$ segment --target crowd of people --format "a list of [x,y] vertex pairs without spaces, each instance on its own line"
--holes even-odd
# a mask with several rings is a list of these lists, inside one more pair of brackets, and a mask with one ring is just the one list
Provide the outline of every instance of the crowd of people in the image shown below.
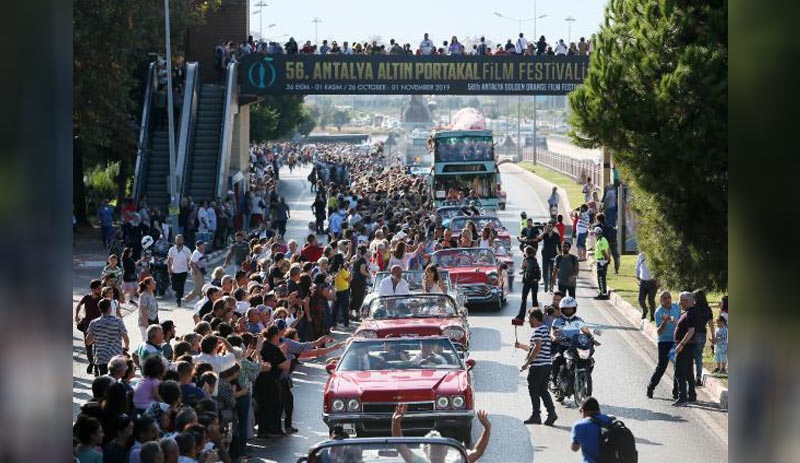
[[537,56],[549,55],[568,56],[589,56],[593,50],[592,38],[581,37],[577,42],[549,41],[543,35],[535,40],[528,40],[521,31],[516,38],[508,38],[505,43],[493,43],[484,36],[466,43],[462,42],[454,35],[448,40],[444,40],[438,46],[426,32],[419,44],[415,47],[410,43],[401,43],[391,38],[387,44],[377,40],[367,41],[341,41],[323,39],[320,45],[309,40],[299,43],[292,37],[284,44],[269,40],[255,40],[252,35],[239,44],[231,40],[219,42],[215,49],[215,61],[217,69],[223,74],[228,63],[237,62],[247,55],[254,53],[269,55],[291,55],[302,54],[331,55],[396,55],[439,56],[478,55],[491,56],[514,55]]

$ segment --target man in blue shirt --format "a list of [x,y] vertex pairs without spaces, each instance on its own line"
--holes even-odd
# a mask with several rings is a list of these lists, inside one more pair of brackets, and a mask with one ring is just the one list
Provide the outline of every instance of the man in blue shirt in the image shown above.
[[[658,357],[658,363],[647,387],[646,393],[648,398],[652,398],[655,387],[658,385],[669,364],[669,353],[674,345],[674,333],[677,321],[682,313],[678,304],[672,303],[671,295],[668,291],[663,291],[660,297],[660,305],[656,310],[654,315],[657,325]],[[674,399],[678,397],[677,381],[674,379],[672,393]]]
[[583,418],[575,422],[572,427],[571,434],[572,443],[570,448],[575,452],[581,449],[584,463],[599,463],[601,427],[592,420],[596,420],[605,423],[611,423],[611,417],[601,414],[598,401],[592,397],[587,397],[582,403],[579,410],[582,414]]
[[98,209],[97,216],[100,222],[104,247],[107,247],[113,236],[113,228],[114,210],[109,204],[109,199],[104,199],[101,207]]
[[341,238],[342,228],[342,224],[346,215],[343,209],[337,211],[330,215],[329,220],[329,224],[330,232],[334,234],[337,239]]

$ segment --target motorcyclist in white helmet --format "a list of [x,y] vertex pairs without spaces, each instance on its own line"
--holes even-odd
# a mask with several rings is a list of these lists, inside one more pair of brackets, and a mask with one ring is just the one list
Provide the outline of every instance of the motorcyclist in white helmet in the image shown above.
[[572,297],[568,296],[561,299],[559,303],[559,307],[561,315],[553,321],[551,329],[551,352],[553,356],[552,380],[555,381],[561,366],[564,360],[563,355],[555,355],[562,354],[565,348],[561,343],[564,337],[564,330],[569,329],[573,330],[578,329],[584,333],[591,336],[593,335],[592,331],[581,317],[577,316],[577,301]]

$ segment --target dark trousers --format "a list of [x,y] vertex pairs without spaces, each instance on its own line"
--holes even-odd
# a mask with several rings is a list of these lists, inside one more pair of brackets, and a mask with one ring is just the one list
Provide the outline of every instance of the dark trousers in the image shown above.
[[356,316],[360,317],[360,310],[365,298],[367,285],[366,284],[366,280],[362,279],[358,279],[354,278],[351,283],[351,291],[349,309],[355,312]]
[[344,291],[337,291],[332,309],[332,319],[331,326],[332,326],[339,322],[340,314],[343,319],[342,321],[345,327],[349,327],[349,313],[350,291],[349,289]]
[[258,412],[256,418],[259,434],[270,432],[278,433],[282,431],[281,426],[281,415],[283,411],[283,407],[281,393],[281,388],[277,380],[270,379],[263,382],[265,383],[260,385],[259,390],[255,397],[258,408]]
[[231,449],[231,456],[235,458],[244,456],[246,453],[247,441],[249,422],[249,411],[251,404],[251,399],[249,395],[245,395],[236,399],[235,411],[237,418],[237,426],[235,435],[230,447]]
[[100,376],[108,374],[108,367],[107,363],[105,364],[97,364],[96,367],[98,371]]
[[[675,344],[671,341],[658,342],[658,363],[648,385],[648,390],[654,390],[659,383],[669,364],[669,352]],[[673,381],[673,392],[677,392],[678,389],[677,384],[677,377]]]
[[185,283],[187,278],[188,272],[184,272],[182,273],[172,273],[171,278],[172,288],[175,293],[178,304],[183,299]]
[[613,259],[614,263],[614,267],[615,273],[618,273],[620,265],[620,258],[619,247],[616,238],[615,234],[613,238],[608,240],[609,242],[610,254]]
[[677,354],[675,362],[675,375],[678,386],[679,399],[684,400],[688,399],[691,400],[696,400],[695,382],[695,378],[693,370],[693,362],[695,355],[695,346],[692,342],[685,345],[681,352]]
[[[655,303],[655,299],[657,288],[657,283],[655,279],[649,280],[641,280],[639,284],[639,293],[638,300],[639,304],[642,309],[642,319],[645,319],[649,310],[650,321],[654,320]],[[646,306],[645,302],[649,303]]]
[[605,295],[607,294],[607,272],[609,264],[608,261],[604,264],[597,263],[597,275],[598,289],[600,294]]
[[552,289],[551,278],[552,271],[554,266],[554,260],[555,256],[542,256],[542,272],[544,283],[545,292],[546,292]]
[[286,230],[287,221],[283,220],[279,220],[275,222],[277,227],[278,232],[282,237],[285,236]]
[[696,372],[696,379],[698,382],[702,379],[703,361],[703,354],[707,340],[706,333],[696,333],[694,340],[694,346],[695,350],[694,355],[694,361]]
[[517,318],[524,318],[526,310],[527,296],[530,291],[533,305],[538,307],[538,280],[529,283],[523,282],[523,286],[522,291],[520,308],[518,313]]
[[544,403],[545,408],[550,416],[555,415],[555,410],[553,401],[548,390],[548,381],[551,375],[551,365],[546,365],[542,366],[530,366],[527,379],[528,383],[528,391],[530,396],[532,407],[532,416],[540,416],[540,401]]
[[559,283],[557,286],[558,286],[558,290],[562,292],[565,296],[576,297],[576,285],[566,286],[568,285],[563,285]]
[[284,422],[286,430],[292,426],[292,419],[294,403],[292,390],[291,389],[291,380],[287,378],[280,381],[281,391],[281,397],[282,409],[284,417]]
[[317,215],[316,218],[315,223],[316,221],[317,234],[321,234],[324,233],[325,228],[324,224],[325,220],[325,216],[323,215]]

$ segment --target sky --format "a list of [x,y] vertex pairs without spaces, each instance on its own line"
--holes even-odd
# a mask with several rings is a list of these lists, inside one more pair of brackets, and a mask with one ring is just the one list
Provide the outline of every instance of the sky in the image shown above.
[[[550,44],[561,38],[568,41],[568,16],[575,19],[571,24],[571,40],[575,42],[582,36],[588,38],[601,26],[606,0],[506,0],[502,2],[480,2],[473,0],[452,1],[404,0],[385,1],[367,0],[251,0],[250,30],[255,33],[263,26],[265,38],[284,42],[292,35],[298,42],[315,39],[315,17],[322,21],[317,24],[319,43],[324,39],[342,41],[364,41],[379,35],[387,45],[391,37],[401,43],[409,42],[415,50],[426,31],[437,46],[455,35],[462,41],[464,36],[478,37],[483,34],[489,41],[505,43],[508,38],[515,40],[519,32],[519,21],[538,16],[547,15],[535,21],[536,35],[544,35]],[[527,39],[534,36],[534,20],[522,22],[522,31]],[[511,20],[496,16],[495,12],[515,20]],[[265,7],[254,6],[260,2],[267,3]]]

